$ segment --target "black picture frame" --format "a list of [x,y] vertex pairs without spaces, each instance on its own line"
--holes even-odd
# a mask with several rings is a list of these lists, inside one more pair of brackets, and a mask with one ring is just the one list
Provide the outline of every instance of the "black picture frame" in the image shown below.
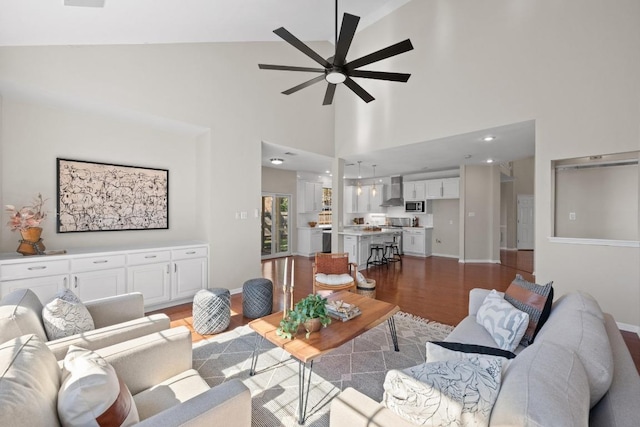
[[163,169],[57,158],[57,199],[56,232],[61,233],[101,231],[150,230],[169,229],[169,170]]

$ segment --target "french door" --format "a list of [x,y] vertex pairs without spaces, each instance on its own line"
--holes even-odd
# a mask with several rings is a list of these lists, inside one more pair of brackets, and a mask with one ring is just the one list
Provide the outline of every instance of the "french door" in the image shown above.
[[291,196],[279,194],[263,193],[261,207],[261,253],[262,259],[286,256],[291,254],[290,238],[290,208]]

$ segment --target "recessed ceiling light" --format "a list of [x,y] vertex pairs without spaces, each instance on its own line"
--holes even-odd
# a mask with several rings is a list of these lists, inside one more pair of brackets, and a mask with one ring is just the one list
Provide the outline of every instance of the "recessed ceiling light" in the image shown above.
[[492,159],[488,159],[487,158],[486,163],[492,163],[495,161]]
[[469,159],[472,158],[472,155],[468,154],[464,156],[465,159]]
[[325,173],[329,174],[332,172],[330,170],[326,170]]
[[488,135],[483,138],[483,141],[488,142],[492,141],[496,139],[496,137],[492,135]]
[[283,163],[285,161],[281,158],[272,158],[271,157],[270,162],[275,165],[279,165]]

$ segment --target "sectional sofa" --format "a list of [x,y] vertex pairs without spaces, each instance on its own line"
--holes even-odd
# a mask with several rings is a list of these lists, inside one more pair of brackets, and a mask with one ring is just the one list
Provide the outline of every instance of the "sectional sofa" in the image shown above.
[[[602,312],[596,301],[587,293],[573,292],[562,296],[554,302],[549,316],[531,345],[517,348],[515,356],[502,371],[501,385],[491,413],[489,426],[587,426],[610,427],[637,426],[640,422],[640,377],[620,332],[612,316]],[[381,426],[398,427],[415,425],[378,402],[351,388],[345,390],[331,402],[330,427],[370,427]],[[482,289],[475,289],[470,292],[469,314],[444,341],[496,347],[496,342],[483,326],[476,321],[477,313],[489,291]]]

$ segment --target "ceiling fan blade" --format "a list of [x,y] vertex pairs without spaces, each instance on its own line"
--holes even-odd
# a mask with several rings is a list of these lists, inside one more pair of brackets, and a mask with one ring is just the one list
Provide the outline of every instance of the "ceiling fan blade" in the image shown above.
[[401,73],[387,72],[383,72],[360,70],[352,70],[349,74],[350,77],[356,77],[374,79],[393,81],[402,82],[407,82],[411,75],[412,74]]
[[336,52],[333,63],[339,66],[343,66],[346,60],[346,56],[355,34],[360,18],[360,17],[346,13],[343,16],[342,24],[336,47]]
[[283,39],[319,64],[326,68],[331,68],[332,64],[327,61],[321,56],[314,51],[288,31],[283,27],[281,27],[272,31]]
[[350,89],[364,101],[368,103],[376,99],[371,95],[364,89],[358,84],[350,78],[348,76],[344,82],[344,84]]
[[258,64],[260,69],[269,70],[279,70],[290,71],[313,72],[317,72],[324,73],[326,69],[320,68],[301,67],[295,66],[274,65],[266,64]]
[[323,105],[328,105],[332,104],[337,84],[328,84],[326,89],[325,96],[323,101]]
[[302,89],[312,85],[325,79],[325,75],[321,75],[314,78],[303,83],[293,87],[287,90],[282,92],[283,94],[288,95],[289,95]]
[[350,62],[345,65],[345,68],[350,71],[363,66],[409,51],[413,49],[410,39],[407,39],[403,41],[387,47],[362,57]]

